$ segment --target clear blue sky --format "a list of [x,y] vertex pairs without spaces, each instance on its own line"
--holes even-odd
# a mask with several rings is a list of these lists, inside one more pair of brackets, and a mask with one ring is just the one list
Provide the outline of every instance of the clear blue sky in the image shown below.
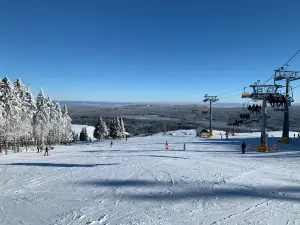
[[[294,0],[180,0],[91,0],[87,1],[39,0],[1,0],[0,5],[0,73],[2,77],[6,75],[13,81],[20,76],[24,83],[29,85],[35,94],[41,86],[55,100],[125,101],[169,101],[192,102],[202,100],[204,94],[208,93],[213,95],[241,88],[259,79],[266,80],[273,74],[273,69],[280,67],[300,48],[300,0]],[[292,69],[300,69],[300,55],[291,62]],[[222,100],[227,102],[240,101],[239,95]]]

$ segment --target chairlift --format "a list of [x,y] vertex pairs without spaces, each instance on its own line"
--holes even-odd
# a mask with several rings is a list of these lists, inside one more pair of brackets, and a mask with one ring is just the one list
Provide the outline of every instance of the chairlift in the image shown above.
[[178,127],[183,125],[183,117],[181,117],[179,122],[177,123]]
[[242,98],[250,98],[252,94],[248,93],[242,93]]
[[208,114],[209,110],[205,109],[207,110],[201,110],[201,113],[204,114]]

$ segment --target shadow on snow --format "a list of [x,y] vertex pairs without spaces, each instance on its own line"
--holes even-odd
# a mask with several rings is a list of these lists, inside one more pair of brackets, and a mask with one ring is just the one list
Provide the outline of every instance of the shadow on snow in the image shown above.
[[155,152],[165,152],[163,153],[172,152],[183,152],[181,153],[187,152],[191,153],[189,152],[202,153],[200,152],[209,153],[230,153],[228,152],[234,153],[241,152],[238,150],[225,150],[227,149],[221,150],[201,150],[203,149],[197,150],[188,150],[190,149],[184,150],[175,150],[171,149],[165,150],[167,149],[155,150],[148,149],[144,150],[143,149],[139,150],[128,150],[122,149],[124,150],[98,150],[88,151],[84,151],[82,152],[93,153],[111,153],[115,152],[130,153],[143,153],[150,152],[148,153]]
[[118,165],[118,163],[106,164],[70,164],[52,163],[11,163],[7,164],[0,164],[0,165],[17,166],[32,166],[49,167],[90,167],[105,166],[114,165]]
[[[300,187],[298,186],[289,187],[263,186],[254,186],[250,189],[239,185],[234,186],[224,183],[225,187],[220,187],[218,182],[214,183],[209,182],[205,183],[201,186],[194,187],[193,183],[187,183],[178,185],[175,184],[174,190],[171,193],[160,190],[153,191],[153,187],[164,186],[168,188],[172,187],[172,182],[165,182],[154,180],[117,180],[93,180],[76,183],[83,186],[94,186],[122,188],[126,187],[129,188],[127,194],[125,189],[121,198],[131,200],[160,201],[184,201],[195,198],[199,199],[224,198],[243,198],[275,200],[290,201],[300,201]],[[141,191],[137,192],[137,188],[144,188],[148,188],[141,193]],[[211,189],[211,184],[218,185],[218,187]]]
[[135,187],[158,186],[163,186],[167,185],[169,186],[172,184],[165,182],[161,182],[149,180],[90,180],[92,181],[87,181],[81,182],[78,184],[85,186],[98,186],[117,187]]

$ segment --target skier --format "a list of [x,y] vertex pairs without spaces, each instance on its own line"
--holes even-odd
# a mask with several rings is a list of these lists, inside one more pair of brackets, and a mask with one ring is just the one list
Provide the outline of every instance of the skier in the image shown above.
[[48,157],[48,150],[49,150],[47,146],[46,145],[44,156],[46,156],[47,155]]
[[227,130],[225,136],[226,134],[226,140],[228,140],[228,132]]
[[113,141],[111,141],[110,147],[114,146],[113,145]]
[[166,149],[168,149],[168,144],[167,140],[165,145]]
[[223,139],[223,136],[221,132],[220,133],[221,139]]
[[294,134],[294,138],[296,138],[295,132]]
[[186,150],[186,144],[184,142],[183,149],[184,150]]
[[245,142],[243,142],[241,147],[242,149],[242,154],[245,154],[246,146]]
[[126,140],[127,142],[128,135],[126,135]]

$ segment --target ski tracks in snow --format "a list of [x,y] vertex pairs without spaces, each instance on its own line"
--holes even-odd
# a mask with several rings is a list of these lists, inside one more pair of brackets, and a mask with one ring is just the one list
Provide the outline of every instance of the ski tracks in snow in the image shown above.
[[[271,200],[266,200],[268,201],[260,202],[260,203],[248,208],[243,210],[243,211],[233,214],[229,214],[231,215],[225,217],[220,220],[214,222],[210,225],[218,225],[224,223],[222,222],[231,223],[229,224],[237,223],[235,222],[237,221],[233,222],[234,221],[230,222],[228,220],[236,219],[234,218],[241,216],[245,216],[244,214],[251,212],[262,206],[263,206],[267,205],[270,201]],[[255,215],[250,216],[252,217],[248,217],[248,219],[254,217]],[[245,220],[245,218],[241,219],[244,220]]]

